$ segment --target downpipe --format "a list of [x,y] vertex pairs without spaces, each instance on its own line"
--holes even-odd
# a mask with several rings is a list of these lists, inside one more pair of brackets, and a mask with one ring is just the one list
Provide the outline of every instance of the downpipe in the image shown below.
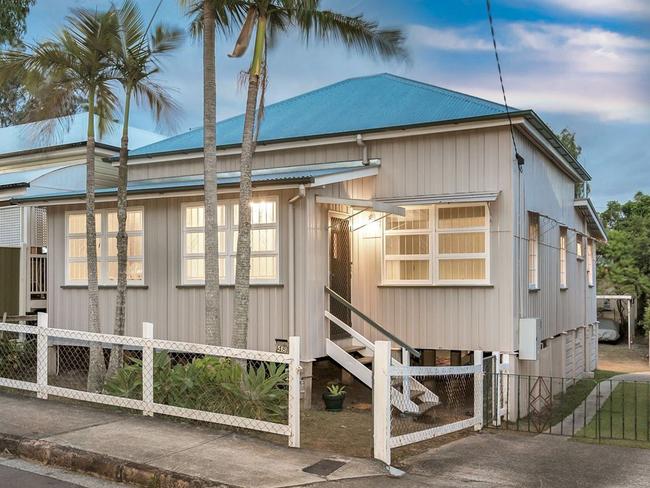
[[289,299],[289,337],[295,336],[296,329],[295,324],[295,303],[296,302],[295,291],[295,216],[294,218],[295,203],[299,200],[305,197],[306,193],[305,186],[301,184],[298,189],[298,193],[289,199],[289,268],[288,277]]

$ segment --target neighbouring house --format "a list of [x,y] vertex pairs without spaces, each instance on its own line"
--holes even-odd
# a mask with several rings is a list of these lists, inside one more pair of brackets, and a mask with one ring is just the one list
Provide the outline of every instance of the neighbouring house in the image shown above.
[[[46,309],[47,297],[47,257],[48,253],[46,208],[42,207],[32,207],[11,205],[13,198],[51,191],[79,191],[85,189],[85,162],[87,113],[80,113],[67,118],[0,128],[0,276],[0,315],[21,315]],[[103,159],[119,154],[121,125],[114,123],[110,134],[96,138],[96,170],[98,187],[115,187],[117,180],[117,169]],[[130,140],[132,147],[149,144],[163,139],[163,135],[132,128]]]
[[[589,197],[580,191],[590,177],[533,110],[511,110],[509,119],[504,106],[472,96],[388,74],[349,79],[266,107],[254,162],[254,187],[249,348],[270,350],[291,335],[301,335],[305,376],[310,377],[310,361],[329,356],[370,386],[370,341],[392,336],[394,344],[419,353],[419,364],[460,364],[475,350],[508,353],[514,372],[574,377],[596,368],[596,242],[607,238]],[[204,341],[202,128],[131,151],[129,165],[129,242],[127,334],[140,335],[142,321],[153,322],[156,337],[191,342]],[[48,275],[48,309],[53,327],[87,329],[83,191],[49,190],[14,198],[15,203],[47,208],[49,248]],[[231,337],[242,115],[218,124],[218,166],[223,339],[229,345]],[[115,187],[97,190],[100,248],[100,304],[102,330],[111,331],[114,294]]]

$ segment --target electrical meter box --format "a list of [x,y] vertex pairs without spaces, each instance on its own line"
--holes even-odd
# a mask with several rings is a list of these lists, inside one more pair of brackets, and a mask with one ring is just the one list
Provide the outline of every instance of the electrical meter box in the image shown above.
[[537,360],[539,351],[541,348],[541,318],[521,318],[519,321],[519,360]]

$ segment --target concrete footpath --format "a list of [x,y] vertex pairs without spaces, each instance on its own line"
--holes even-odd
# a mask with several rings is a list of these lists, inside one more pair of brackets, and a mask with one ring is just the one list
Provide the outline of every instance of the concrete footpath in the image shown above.
[[108,479],[148,486],[173,487],[200,487],[217,486],[240,487],[284,487],[358,478],[375,478],[378,485],[387,481],[385,469],[381,464],[368,459],[349,458],[305,449],[295,449],[218,428],[159,418],[151,418],[75,403],[52,400],[43,400],[1,392],[0,397],[0,449],[3,453],[69,469],[94,474]]

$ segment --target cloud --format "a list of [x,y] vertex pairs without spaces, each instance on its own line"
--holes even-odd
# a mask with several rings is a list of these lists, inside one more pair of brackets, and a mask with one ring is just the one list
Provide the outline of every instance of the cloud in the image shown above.
[[[647,94],[650,89],[650,40],[597,27],[541,22],[506,22],[499,25],[497,36],[508,94],[513,105],[557,112],[595,115],[602,120],[641,122],[650,121],[650,103]],[[479,27],[463,27],[456,29],[438,29],[421,26],[413,26],[408,30],[417,34],[411,41],[420,52],[419,57],[439,57],[454,51],[452,44],[456,38],[462,42],[454,55],[455,81],[462,80],[462,90],[482,96],[489,94],[498,99],[498,92],[485,87],[496,87],[493,67],[488,72],[484,50],[485,38],[479,35]],[[440,54],[431,54],[432,49]]]
[[548,0],[536,0],[536,3],[559,9],[571,11],[594,17],[616,17],[635,18],[642,17],[646,18],[650,17],[650,2],[646,0]]

